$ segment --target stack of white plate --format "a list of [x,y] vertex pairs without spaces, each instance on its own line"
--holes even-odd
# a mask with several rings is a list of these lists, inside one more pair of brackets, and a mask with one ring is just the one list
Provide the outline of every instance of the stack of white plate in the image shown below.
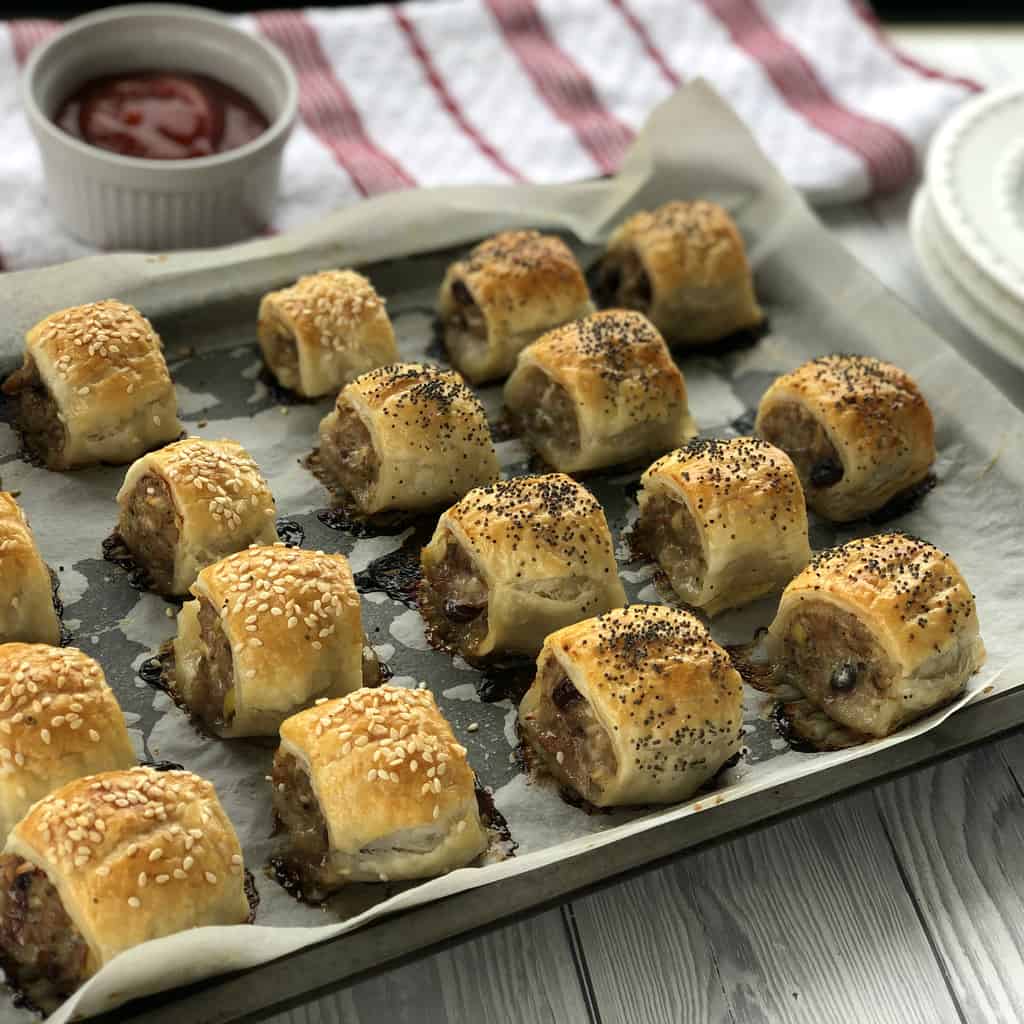
[[915,198],[911,215],[911,236],[918,259],[932,289],[958,320],[1016,365],[1024,367],[1024,88],[1019,86],[985,94],[965,104],[940,128],[929,154],[925,181]]

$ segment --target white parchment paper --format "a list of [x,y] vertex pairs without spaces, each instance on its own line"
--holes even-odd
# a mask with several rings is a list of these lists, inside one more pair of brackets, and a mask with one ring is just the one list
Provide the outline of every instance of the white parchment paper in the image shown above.
[[[753,347],[680,357],[697,423],[707,435],[735,435],[773,377],[814,355],[839,350],[881,354],[911,371],[933,407],[938,428],[938,487],[916,511],[895,523],[951,551],[975,591],[990,660],[959,702],[887,739],[833,754],[797,754],[771,729],[766,698],[750,691],[746,709],[748,756],[710,796],[652,813],[586,814],[519,774],[509,758],[514,744],[514,710],[507,701],[482,704],[469,666],[428,649],[418,615],[377,592],[363,595],[372,641],[406,686],[424,681],[433,688],[520,845],[517,857],[487,867],[464,869],[406,890],[350,919],[298,904],[261,871],[272,850],[267,774],[272,747],[203,738],[170,702],[135,678],[135,670],[175,629],[164,600],[131,590],[123,573],[100,559],[100,544],[117,519],[114,498],[123,471],[111,467],[56,475],[21,462],[12,430],[0,423],[0,473],[5,489],[19,490],[46,559],[58,570],[67,619],[77,644],[98,657],[137,727],[141,754],[176,761],[211,779],[237,828],[262,898],[256,926],[195,930],[132,949],[111,963],[52,1018],[55,1022],[110,1009],[132,998],[259,963],[357,927],[377,917],[544,866],[583,850],[625,840],[660,822],[708,812],[725,801],[751,800],[770,787],[883,749],[932,728],[964,704],[1021,683],[1024,661],[1017,650],[1024,565],[1018,527],[1023,469],[1024,415],[846,255],[769,165],[746,130],[708,86],[690,85],[656,111],[617,178],[571,186],[447,189],[398,194],[366,202],[293,235],[226,250],[166,256],[112,255],[0,279],[0,303],[9,317],[0,342],[0,371],[20,360],[20,332],[53,309],[114,294],[155,317],[165,340],[188,433],[237,439],[249,449],[271,482],[281,512],[307,526],[306,545],[345,551],[357,572],[401,544],[405,535],[359,539],[319,529],[312,513],[326,503],[322,489],[298,462],[308,451],[326,403],[281,407],[262,381],[253,327],[258,294],[303,272],[330,265],[365,264],[391,307],[404,357],[430,356],[430,305],[447,258],[427,255],[513,225],[561,229],[574,237],[585,260],[623,214],[673,198],[708,196],[732,209],[747,239],[772,331]],[[619,543],[620,566],[631,599],[658,601],[649,568],[630,563],[622,536],[635,516],[626,474],[587,481],[602,500]],[[713,632],[725,643],[746,640],[773,616],[774,600],[716,619]],[[867,531],[814,523],[812,545],[819,548]],[[498,446],[505,472],[523,472],[526,452],[514,439]],[[496,416],[501,394],[492,387],[481,395]],[[3,1019],[22,1013],[8,1004]]]

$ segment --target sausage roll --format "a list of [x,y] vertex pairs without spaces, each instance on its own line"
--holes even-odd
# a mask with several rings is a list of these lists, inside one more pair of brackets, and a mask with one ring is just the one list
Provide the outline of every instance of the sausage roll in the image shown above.
[[17,640],[57,645],[60,641],[60,625],[54,605],[52,576],[39,552],[25,516],[12,494],[0,491],[0,643]]
[[665,606],[638,604],[570,625],[548,636],[537,661],[537,676],[519,707],[519,721],[525,739],[554,777],[591,803],[601,807],[676,802],[689,798],[739,752],[742,732],[742,683],[728,656],[694,614]]
[[343,698],[322,703],[287,719],[280,728],[281,743],[273,763],[273,807],[290,840],[284,864],[301,880],[306,895],[316,898],[349,882],[408,880],[436,876],[469,864],[485,850],[488,840],[475,797],[475,776],[466,759],[466,748],[458,743],[429,690],[386,686],[365,688]]
[[880,737],[954,698],[986,660],[974,599],[960,571],[946,554],[924,541],[896,532],[851,541],[818,556],[784,591],[777,614],[768,632],[769,654],[783,681],[792,683],[833,720],[857,732]]
[[439,309],[446,349],[455,367],[474,384],[503,378],[513,369],[518,353],[547,330],[594,312],[584,275],[569,248],[559,238],[534,231],[503,232],[477,245],[466,259],[450,265],[440,290]]
[[281,385],[307,397],[317,397],[333,393],[366,370],[397,361],[398,355],[394,332],[383,301],[367,278],[353,270],[332,270],[304,277],[290,287],[264,295],[259,308],[258,338],[267,366]]
[[44,319],[27,333],[24,365],[3,383],[3,392],[16,400],[16,423],[28,448],[54,470],[63,470],[102,462],[123,464],[178,437],[181,432],[175,391],[162,353],[161,340],[147,319],[137,309],[113,299],[63,310]]
[[654,210],[635,213],[614,231],[598,268],[597,295],[602,305],[634,309],[646,314],[671,345],[694,345],[716,341],[734,332],[759,325],[765,319],[755,295],[742,236],[729,214],[719,205],[706,201],[672,201]]
[[515,370],[504,387],[505,404],[512,420],[528,442],[550,465],[565,473],[595,469],[628,461],[645,454],[660,454],[686,441],[697,432],[689,412],[685,382],[659,333],[642,314],[622,309],[594,314],[548,332],[521,352]]
[[807,516],[802,488],[794,466],[786,454],[757,438],[739,438],[726,441],[696,441],[659,459],[643,474],[638,499],[640,511],[635,534],[638,545],[659,563],[680,600],[713,615],[782,589],[807,563],[810,557]]
[[244,889],[243,859],[237,836],[210,783],[188,772],[136,768],[93,775],[72,781],[35,804],[9,835],[0,860],[0,956],[20,987],[44,1003],[70,994],[118,954],[143,942],[195,927],[247,923],[251,911]]
[[476,486],[486,485],[499,477],[498,463],[484,408],[456,372],[416,363],[400,363],[370,371],[346,386],[338,397],[334,410],[320,423],[319,463],[336,491],[364,515],[395,509],[414,510],[449,504]]
[[79,650],[39,644],[0,643],[0,836],[5,837],[34,802],[71,780],[90,773],[132,767],[136,761],[123,714],[99,664]]
[[821,516],[840,523],[857,519],[883,508],[892,498],[924,481],[936,457],[933,420],[927,403],[912,379],[901,369],[872,357],[836,354],[815,359],[774,381],[760,402],[756,424],[758,434],[788,453],[795,463],[810,507]]
[[199,571],[221,558],[254,544],[273,544],[277,541],[275,501],[256,463],[239,443],[230,440],[208,441],[193,436],[142,457],[129,468],[117,497],[119,508],[118,532],[139,565],[147,572],[153,589],[168,596],[187,594]]
[[345,556],[290,548],[280,545],[248,548],[202,570],[191,589],[195,599],[184,604],[179,614],[177,635],[174,641],[175,687],[179,697],[208,729],[223,737],[275,735],[283,719],[320,698],[341,696],[362,685],[364,637],[359,597]]
[[477,659],[503,653],[535,656],[550,631],[627,603],[618,574],[611,537],[601,504],[585,487],[563,474],[515,478],[473,490],[441,516],[430,543],[421,551],[420,609],[436,636],[465,656]]

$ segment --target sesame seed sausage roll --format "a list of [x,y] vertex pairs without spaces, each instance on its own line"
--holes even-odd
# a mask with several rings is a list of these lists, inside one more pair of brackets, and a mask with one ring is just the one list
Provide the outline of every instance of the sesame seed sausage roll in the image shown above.
[[191,589],[195,599],[182,605],[174,645],[176,690],[184,702],[208,729],[223,737],[275,735],[283,719],[322,697],[339,697],[362,685],[364,632],[362,628],[360,602],[346,557],[276,545],[246,549],[203,569]]
[[210,441],[192,437],[141,457],[129,468],[117,497],[119,508],[118,532],[140,566],[146,570],[153,589],[168,596],[186,595],[200,570],[221,558],[254,544],[274,544],[277,540],[275,502],[268,485],[255,462],[240,444],[232,440]]
[[894,497],[925,480],[936,457],[933,420],[927,402],[910,376],[896,366],[865,355],[829,355],[809,362],[776,380],[761,399],[756,422],[757,433],[789,454],[800,474],[809,506],[822,517],[839,522],[855,520],[880,509]]
[[520,353],[516,369],[505,385],[505,405],[525,440],[554,468],[567,473],[606,467],[647,454],[660,454],[686,441],[697,432],[689,412],[685,382],[659,333],[642,314],[615,309],[589,316],[548,332]]
[[860,733],[880,737],[954,698],[986,660],[974,599],[960,571],[948,556],[927,542],[896,532],[851,541],[818,556],[784,591],[777,614],[768,632],[769,652],[783,679],[795,685],[833,720]]
[[726,441],[695,441],[659,459],[643,475],[638,496],[640,511],[636,529],[636,541],[658,562],[681,600],[712,615],[781,590],[807,563],[810,557],[807,516],[802,488],[794,466],[785,453],[757,438],[739,438]]
[[598,270],[597,296],[602,305],[635,309],[647,315],[671,345],[695,345],[716,341],[734,332],[761,324],[764,317],[755,295],[742,236],[729,214],[719,205],[706,201],[672,201],[654,210],[635,213],[613,232]]
[[557,628],[627,603],[617,571],[611,537],[602,507],[585,487],[561,473],[541,476],[519,477],[473,490],[441,516],[431,541],[420,554],[423,577],[420,593],[420,608],[436,635],[465,656],[482,657],[505,653],[536,655],[546,635]]
[[414,510],[449,504],[473,488],[495,481],[500,471],[484,408],[456,372],[418,363],[400,363],[370,371],[346,386],[338,397],[334,410],[321,421],[319,456],[322,467],[340,495],[364,515],[395,509]]
[[16,423],[26,444],[51,470],[64,470],[102,462],[122,464],[178,437],[182,429],[178,417],[175,391],[162,353],[161,340],[147,319],[133,307],[113,299],[63,310],[42,320],[27,333],[24,365],[3,383],[3,392],[16,400]]
[[455,367],[474,384],[504,378],[514,368],[518,352],[548,330],[594,311],[584,276],[573,254],[561,239],[534,231],[508,231],[495,236],[477,245],[466,259],[450,265],[440,290],[439,307],[446,349]]
[[330,270],[302,278],[290,287],[264,295],[259,308],[258,338],[267,366],[281,385],[307,397],[317,397],[334,393],[366,370],[396,361],[398,356],[394,332],[382,299],[367,278],[353,270]]
[[637,604],[571,625],[548,636],[538,659],[536,678],[519,706],[519,720],[525,739],[555,778],[598,807],[672,803],[687,799],[739,751],[742,732],[742,683],[728,656],[692,613],[664,606]]
[[479,816],[473,772],[466,759],[466,749],[458,743],[429,691],[384,685],[318,705],[289,718],[281,726],[281,743],[273,763],[273,807],[291,840],[285,862],[300,879],[308,896],[317,897],[348,882],[406,880],[436,876],[469,864],[485,850],[488,838]]
[[0,837],[4,838],[34,802],[73,779],[96,772],[132,767],[136,761],[123,714],[99,664],[79,650],[42,644],[0,643]]
[[60,625],[54,605],[52,577],[49,568],[43,560],[22,509],[10,493],[0,492],[0,643],[15,640],[53,644],[60,643]]
[[243,860],[237,836],[210,783],[190,773],[137,768],[88,776],[71,782],[35,804],[9,835],[0,860],[0,952],[21,988],[46,1001],[66,997],[120,953],[146,941],[196,927],[247,923],[251,911],[244,890]]

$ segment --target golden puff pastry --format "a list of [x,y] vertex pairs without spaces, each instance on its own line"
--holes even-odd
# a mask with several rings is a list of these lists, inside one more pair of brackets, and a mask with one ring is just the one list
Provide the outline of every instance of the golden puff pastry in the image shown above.
[[223,737],[275,735],[283,719],[320,698],[341,696],[362,685],[364,635],[359,598],[347,559],[342,555],[288,548],[280,544],[251,548],[229,556],[201,571],[191,589],[195,599],[184,604],[178,617],[178,632],[174,641],[175,689],[183,701],[207,728]]
[[742,733],[742,683],[728,656],[693,613],[664,606],[637,604],[571,625],[548,636],[538,659],[536,678],[519,706],[519,722],[525,739],[555,778],[598,807],[676,802],[689,798],[739,752]]
[[583,618],[626,604],[625,594],[617,570],[611,537],[602,507],[585,487],[563,474],[514,478],[472,491],[442,515],[431,540],[421,553],[423,580],[420,592],[420,608],[436,635],[464,655],[481,658],[502,653],[536,655],[548,633]]
[[345,387],[338,397],[335,407],[320,423],[319,459],[323,470],[340,495],[365,516],[389,510],[418,510],[452,503],[474,487],[492,483],[500,474],[496,455],[484,408],[456,372],[417,363],[398,363],[367,372]]
[[54,586],[50,571],[40,554],[24,514],[13,495],[0,491],[0,642],[17,641],[60,644],[60,623],[54,605]]
[[439,292],[439,309],[446,349],[455,367],[474,384],[505,378],[513,368],[520,351],[548,330],[594,311],[584,275],[571,251],[561,239],[531,231],[505,231],[477,245],[466,259],[450,265]]
[[641,314],[623,309],[597,313],[548,332],[521,352],[515,370],[506,383],[503,397],[512,420],[525,439],[555,469],[568,473],[596,469],[628,461],[646,454],[660,454],[686,441],[697,432],[690,413],[684,379],[656,328]]
[[325,271],[301,278],[290,287],[263,295],[259,309],[258,332],[259,342],[267,365],[280,384],[306,397],[317,397],[334,393],[366,370],[396,361],[398,357],[394,331],[383,300],[366,277],[351,269]]
[[782,589],[806,565],[810,557],[806,508],[798,475],[788,455],[762,440],[747,437],[724,441],[698,440],[659,459],[643,474],[638,499],[640,511],[636,529],[637,544],[659,563],[680,599],[712,616]]
[[911,377],[894,365],[866,356],[836,354],[818,358],[775,380],[760,401],[756,424],[757,433],[789,454],[799,472],[809,506],[825,518],[840,522],[855,520],[880,510],[892,499],[925,480],[936,457],[933,420],[929,406]]
[[904,724],[953,699],[986,660],[973,595],[951,558],[927,542],[896,532],[854,540],[819,555],[784,591],[777,614],[768,632],[769,654],[783,680],[794,685],[835,721],[855,731],[877,737],[886,736]]
[[232,440],[208,441],[193,436],[144,456],[131,466],[117,495],[119,508],[118,533],[140,566],[147,572],[152,589],[169,596],[185,595],[201,570],[223,557],[254,544],[272,544],[277,542],[275,501],[267,483],[255,462],[240,444]]
[[244,867],[239,841],[210,783],[188,772],[136,768],[87,776],[71,782],[36,803],[9,835],[0,860],[0,954],[21,988],[43,1003],[67,996],[120,953],[147,941],[196,927],[247,923],[251,912],[244,889]]
[[292,840],[284,864],[300,878],[306,895],[315,898],[348,882],[408,880],[436,876],[469,864],[485,850],[488,841],[475,797],[475,776],[466,759],[466,748],[458,743],[429,690],[385,686],[365,688],[343,698],[321,703],[286,720],[281,727],[281,743],[273,764],[273,809]]
[[123,714],[99,664],[78,649],[54,647],[46,644],[0,643],[0,837],[5,837],[34,802],[66,783],[89,773],[132,767],[136,761]]
[[147,319],[133,307],[113,299],[58,311],[37,324],[27,333],[24,365],[3,383],[3,392],[16,398],[17,424],[27,446],[52,470],[64,470],[102,462],[122,464],[180,436],[176,394],[165,362],[160,339]]
[[755,295],[742,236],[729,214],[720,205],[707,201],[672,201],[654,210],[635,213],[613,232],[599,267],[597,293],[602,305],[635,309],[647,315],[671,345],[691,346],[713,342],[735,332],[762,324],[764,317]]

